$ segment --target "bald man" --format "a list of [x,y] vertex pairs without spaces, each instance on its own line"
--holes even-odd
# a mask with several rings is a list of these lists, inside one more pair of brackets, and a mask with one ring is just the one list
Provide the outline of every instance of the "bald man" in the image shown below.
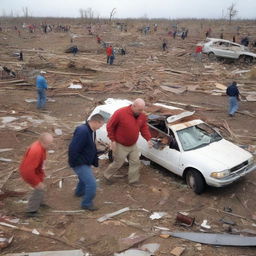
[[39,208],[43,202],[45,190],[45,186],[43,182],[45,177],[44,168],[44,162],[46,159],[46,150],[53,142],[53,138],[51,134],[47,133],[44,133],[40,135],[39,139],[32,144],[27,150],[20,165],[20,174],[24,181],[30,185],[34,189],[30,198],[29,198],[27,210],[27,216],[32,217],[36,215]]
[[146,115],[144,114],[145,104],[144,99],[138,98],[131,105],[119,109],[114,113],[110,119],[107,124],[107,128],[108,136],[111,141],[111,148],[113,152],[114,160],[104,172],[104,176],[108,183],[112,183],[111,179],[118,171],[123,164],[127,157],[129,161],[128,180],[129,184],[138,183],[140,175],[139,173],[140,163],[139,156],[140,158],[140,153],[137,147],[136,143],[138,139],[140,133],[145,139],[148,143],[149,147],[152,147],[151,136],[148,128]]

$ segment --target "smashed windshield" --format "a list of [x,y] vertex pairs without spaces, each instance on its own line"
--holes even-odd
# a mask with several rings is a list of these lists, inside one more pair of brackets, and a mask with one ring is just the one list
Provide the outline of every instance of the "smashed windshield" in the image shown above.
[[218,133],[209,126],[203,123],[195,126],[190,127],[177,131],[178,136],[182,146],[183,150],[186,151],[199,148],[208,145],[213,142],[221,140],[222,138]]

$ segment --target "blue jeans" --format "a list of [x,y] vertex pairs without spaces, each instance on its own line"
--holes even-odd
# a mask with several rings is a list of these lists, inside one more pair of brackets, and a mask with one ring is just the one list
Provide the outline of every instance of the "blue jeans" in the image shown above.
[[110,56],[109,64],[112,65],[114,61],[115,57],[113,56],[114,55]]
[[96,180],[91,167],[87,165],[82,165],[73,168],[78,177],[79,181],[76,188],[75,193],[76,196],[83,196],[83,199],[81,203],[81,207],[89,207],[93,205],[93,200],[96,194]]
[[234,115],[234,114],[238,109],[238,101],[236,96],[232,96],[232,98],[230,95],[229,100],[229,113],[230,115]]
[[37,102],[37,108],[43,108],[45,106],[46,100],[46,96],[45,89],[43,88],[38,88],[37,91],[38,95]]

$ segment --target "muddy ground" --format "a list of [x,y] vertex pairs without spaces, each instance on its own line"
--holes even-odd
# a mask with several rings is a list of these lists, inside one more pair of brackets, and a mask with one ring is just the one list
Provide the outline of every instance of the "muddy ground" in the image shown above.
[[[14,240],[9,246],[1,251],[1,256],[10,253],[58,250],[83,249],[93,255],[101,256],[112,255],[120,250],[120,238],[124,238],[134,233],[138,235],[152,234],[155,226],[167,227],[172,231],[200,231],[200,224],[206,219],[211,228],[208,232],[224,233],[231,229],[220,220],[224,218],[236,223],[230,228],[237,229],[241,235],[251,235],[256,232],[256,204],[254,198],[256,190],[256,173],[251,173],[236,183],[224,188],[209,188],[201,195],[194,194],[180,177],[174,175],[153,163],[149,166],[141,165],[141,177],[139,186],[129,186],[127,182],[127,165],[123,166],[113,185],[108,185],[103,182],[102,173],[109,164],[108,160],[100,160],[100,167],[94,169],[98,184],[98,188],[95,203],[99,208],[97,212],[67,213],[53,211],[71,211],[80,210],[80,199],[73,196],[77,178],[67,164],[67,148],[75,127],[86,119],[92,109],[109,97],[131,99],[142,97],[149,104],[162,100],[186,104],[185,109],[194,110],[203,118],[218,127],[226,121],[234,135],[224,132],[223,136],[240,145],[249,146],[250,151],[255,152],[255,127],[256,103],[244,100],[240,102],[239,112],[232,118],[227,115],[227,99],[224,92],[213,93],[215,81],[225,85],[234,79],[240,84],[240,89],[249,92],[255,92],[255,80],[250,80],[246,74],[236,74],[231,71],[251,69],[255,66],[236,63],[210,62],[205,56],[202,63],[197,63],[192,55],[196,43],[204,39],[204,34],[200,24],[182,24],[188,27],[190,32],[188,38],[184,40],[167,37],[166,24],[159,24],[159,30],[146,36],[136,31],[140,25],[132,24],[126,33],[113,26],[105,25],[97,29],[103,39],[111,42],[115,46],[124,46],[128,53],[124,56],[117,55],[114,66],[107,66],[105,52],[96,42],[95,36],[88,35],[85,24],[72,24],[71,28],[72,34],[61,32],[51,32],[47,34],[37,31],[31,34],[26,29],[22,29],[20,38],[10,23],[8,27],[1,34],[1,65],[7,66],[18,73],[19,78],[2,77],[0,88],[0,117],[10,116],[19,118],[11,123],[19,127],[4,125],[0,126],[0,148],[12,148],[14,150],[0,153],[2,157],[12,159],[12,162],[0,162],[1,178],[12,172],[11,176],[3,185],[2,191],[22,191],[26,194],[1,200],[1,214],[19,218],[19,223],[13,225],[35,229],[51,237],[57,237],[60,241],[23,231],[0,227],[7,235],[14,235]],[[21,179],[17,168],[25,150],[43,131],[53,132],[57,127],[64,133],[59,136],[55,134],[55,142],[48,156],[46,172],[47,196],[46,202],[51,208],[40,210],[40,216],[36,218],[25,218],[24,213],[27,199],[31,190]],[[156,234],[142,243],[160,243],[160,248],[155,255],[170,255],[171,250],[178,246],[184,247],[183,256],[198,255],[240,255],[255,256],[255,248],[228,247],[201,245],[177,238],[163,238]],[[24,99],[36,99],[36,93],[34,83],[35,75],[42,69],[48,71],[46,77],[49,83],[48,98],[54,101],[48,101],[46,109],[42,112],[36,109],[35,102],[27,103]],[[140,210],[130,211],[102,223],[97,222],[97,218],[125,207],[136,209],[146,208],[149,212],[165,211],[169,215],[159,220],[150,220],[149,213]],[[192,227],[179,226],[174,222],[179,211],[186,212],[196,220]],[[167,83],[187,86],[187,90],[179,94],[164,91],[160,86]],[[73,34],[75,42],[82,51],[75,56],[63,53],[70,44],[70,38]],[[67,88],[71,82],[82,82],[84,89],[76,90]],[[22,49],[24,54],[24,62],[20,62],[11,54]],[[161,44],[163,37],[168,39],[168,52],[162,52]],[[255,32],[249,23],[244,23],[241,28],[246,32]],[[28,85],[11,84],[7,82],[16,79],[23,79]],[[232,208],[232,213],[242,217],[233,216],[223,211],[225,207]],[[214,31],[217,36],[222,27],[215,23]],[[142,42],[142,46],[128,46],[133,42]],[[169,73],[169,69],[186,72],[184,73]],[[58,74],[56,72],[76,73],[78,75]],[[131,226],[131,222],[137,223],[137,227]],[[190,106],[199,104],[200,108]],[[33,117],[31,122],[26,116]],[[231,32],[227,37],[233,38]],[[192,89],[197,84],[198,89]],[[43,120],[39,124],[36,120]],[[47,60],[42,60],[39,55]],[[70,66],[71,60],[74,65]]]

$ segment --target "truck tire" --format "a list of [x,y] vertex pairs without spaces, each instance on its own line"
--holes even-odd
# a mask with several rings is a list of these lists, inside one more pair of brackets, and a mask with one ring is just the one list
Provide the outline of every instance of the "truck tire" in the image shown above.
[[244,62],[247,64],[251,64],[253,61],[253,57],[249,56],[245,56],[244,58]]
[[212,52],[211,52],[208,54],[208,58],[211,60],[216,60],[216,55]]
[[205,189],[206,185],[204,178],[200,172],[194,169],[189,169],[186,174],[186,177],[185,175],[187,185],[197,194],[201,194]]

